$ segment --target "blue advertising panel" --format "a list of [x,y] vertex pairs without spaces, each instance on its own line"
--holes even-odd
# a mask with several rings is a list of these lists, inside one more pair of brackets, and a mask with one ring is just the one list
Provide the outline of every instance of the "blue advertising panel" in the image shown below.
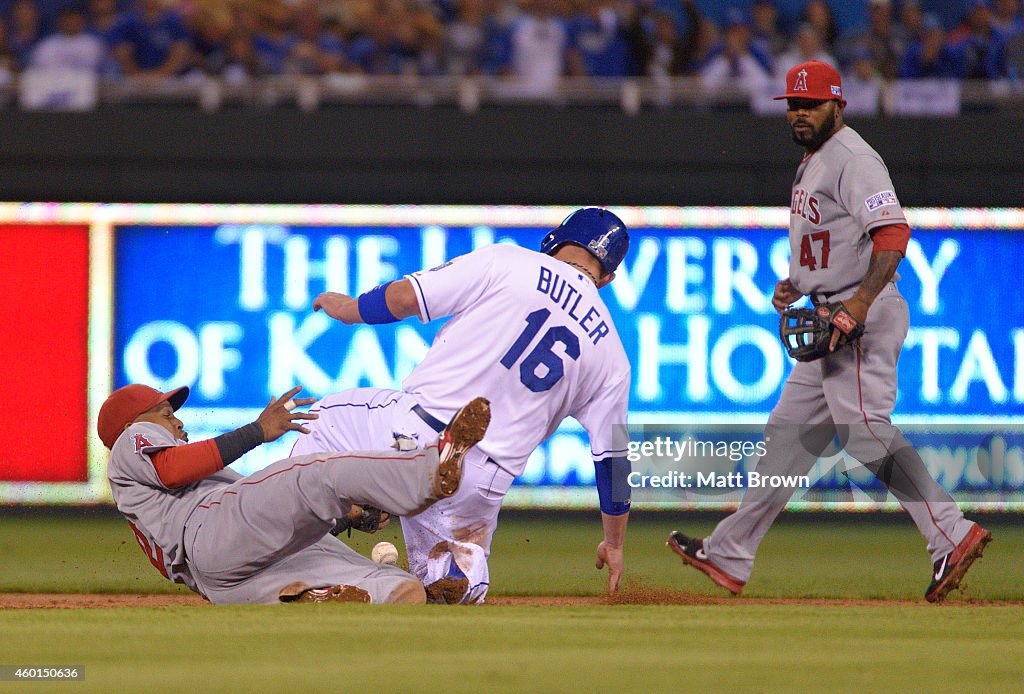
[[[489,226],[482,217],[477,224],[394,226],[291,225],[287,224],[117,225],[114,237],[113,386],[140,381],[159,387],[192,386],[185,422],[194,437],[219,433],[253,420],[267,400],[298,384],[312,397],[358,386],[397,387],[426,352],[443,319],[424,326],[414,319],[387,326],[345,326],[310,308],[315,295],[327,289],[352,295],[491,243],[512,243],[536,249],[548,226]],[[602,291],[632,363],[631,424],[762,423],[777,399],[792,365],[777,336],[778,315],[769,303],[774,283],[788,272],[789,247],[784,228],[633,226],[631,250],[613,283]],[[1011,427],[1024,417],[1024,295],[1019,289],[1019,231],[937,228],[916,231],[901,267],[899,286],[911,311],[911,327],[900,361],[897,422]],[[569,422],[536,453],[518,485],[520,504],[596,505],[589,448],[580,428]],[[252,454],[234,467],[249,473],[288,453],[290,439]],[[942,480],[948,489],[974,495],[994,488],[964,474]],[[1003,491],[1024,489],[1013,473],[1001,481]],[[981,308],[976,288],[983,285],[992,302]]]

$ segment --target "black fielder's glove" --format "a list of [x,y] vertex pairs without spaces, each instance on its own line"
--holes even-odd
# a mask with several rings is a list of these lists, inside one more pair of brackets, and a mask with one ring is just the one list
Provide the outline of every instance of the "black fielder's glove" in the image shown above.
[[834,330],[841,334],[835,350],[854,342],[864,334],[864,326],[839,302],[822,304],[813,308],[787,308],[781,314],[779,334],[790,356],[799,361],[806,362],[817,360],[829,354],[829,346]]
[[369,506],[361,507],[353,505],[351,512],[336,522],[331,534],[337,536],[346,531],[350,538],[352,529],[371,534],[375,533],[382,527],[388,524],[390,520],[390,514],[377,508]]

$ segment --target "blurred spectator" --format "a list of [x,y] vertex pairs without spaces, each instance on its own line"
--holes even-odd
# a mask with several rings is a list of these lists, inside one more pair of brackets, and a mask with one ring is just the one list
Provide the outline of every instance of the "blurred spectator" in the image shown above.
[[225,60],[221,75],[228,85],[241,85],[247,83],[251,78],[260,75],[260,64],[250,35],[245,29],[236,29],[229,34],[226,41],[226,49]]
[[847,74],[843,81],[843,87],[845,92],[848,79],[864,82],[877,83],[882,83],[881,76],[877,69],[870,51],[864,47],[860,47],[854,51],[851,57]]
[[233,24],[232,13],[225,3],[205,3],[189,16],[187,23],[192,39],[193,56],[190,62],[194,68],[207,75],[216,75],[221,73],[227,64],[228,40]]
[[112,32],[115,57],[122,73],[129,76],[167,77],[179,74],[187,68],[191,52],[190,38],[181,17],[174,10],[164,10],[161,0],[140,0],[137,9],[124,14]]
[[392,16],[392,31],[399,60],[396,74],[415,75],[439,75],[443,68],[443,29],[429,5],[419,3],[414,0],[390,0]]
[[349,60],[358,70],[367,74],[380,75],[385,74],[428,75],[437,74],[442,70],[443,30],[427,6],[414,4],[403,0],[379,0],[376,5],[376,11],[364,16],[361,31],[352,39],[349,49]]
[[443,27],[432,9],[429,5],[410,1],[411,37],[410,49],[416,56],[416,60],[406,65],[405,74],[434,75],[443,75],[443,46],[444,32]]
[[722,34],[717,23],[706,17],[701,17],[696,35],[692,63],[692,72],[699,72],[716,54],[721,44]]
[[774,71],[776,76],[784,79],[790,68],[807,61],[813,60],[826,63],[834,67],[838,67],[837,61],[833,55],[824,49],[821,37],[816,29],[808,23],[803,23],[798,29],[792,45],[787,51],[780,55],[776,61]]
[[1020,0],[994,0],[993,12],[991,22],[994,29],[1000,36],[1002,40],[1007,41],[1013,37],[1024,32],[1024,19],[1021,14]]
[[778,8],[773,0],[754,0],[750,8],[751,15],[753,38],[753,43],[761,52],[774,58],[786,50],[788,43],[787,36],[778,28],[779,12]]
[[453,75],[491,74],[508,70],[511,58],[511,44],[512,28],[518,15],[518,9],[514,3],[503,0],[459,0],[454,20],[445,25],[442,49],[444,72]]
[[556,90],[560,80],[566,69],[566,53],[568,46],[568,33],[565,21],[558,13],[558,3],[554,0],[531,0],[512,28],[510,65],[511,73],[520,94],[526,96],[551,96]]
[[20,70],[27,66],[31,52],[41,37],[41,21],[39,9],[35,0],[15,0],[10,9],[10,20],[7,43],[8,48],[15,59],[16,69]]
[[923,24],[924,14],[921,8],[919,0],[902,0],[899,5],[899,24],[901,28],[908,46],[911,42],[920,38],[924,30]]
[[397,43],[393,36],[391,22],[383,2],[377,2],[378,10],[360,18],[357,32],[350,42],[349,51],[349,59],[358,71],[370,75],[397,74],[400,70],[401,56]]
[[1020,0],[995,0],[993,26],[1004,41],[1004,51],[1007,76],[1016,82],[1024,78],[1024,19],[1021,15],[1021,5]]
[[861,47],[852,54],[847,68],[843,76],[843,93],[848,102],[843,115],[877,115],[879,109],[883,83],[881,76],[877,70],[872,55],[866,47]]
[[902,61],[898,76],[903,79],[950,78],[962,78],[964,71],[964,57],[961,51],[946,42],[946,34],[939,19],[935,15],[926,14],[922,23],[922,37],[911,43]]
[[341,71],[346,65],[344,54],[345,46],[338,35],[325,30],[316,2],[306,0],[295,12],[295,26],[296,40],[292,47],[287,60],[286,71],[290,74],[321,75]]
[[483,66],[485,73],[490,75],[509,74],[511,70],[512,42],[513,30],[521,12],[516,0],[488,0],[487,17],[487,27]]
[[459,0],[456,11],[456,16],[445,28],[443,55],[445,70],[450,75],[479,74],[483,68],[489,29],[486,0]]
[[572,18],[568,25],[569,39],[569,50],[567,56],[569,74],[579,76],[606,77],[623,77],[638,73],[627,39],[628,19],[621,16],[611,0],[582,0],[582,11]]
[[971,0],[965,20],[951,35],[949,41],[963,54],[964,66],[962,77],[969,79],[997,79],[1006,76],[1004,49],[1004,41],[994,29],[992,23],[992,14],[985,0]]
[[258,28],[252,39],[261,74],[285,74],[286,64],[293,49],[298,42],[298,38],[292,30],[293,18],[293,9],[281,0],[264,3],[257,16]]
[[828,4],[823,0],[809,0],[805,7],[802,20],[814,27],[822,38],[823,46],[830,51],[835,50],[838,39],[838,29],[832,12]]
[[116,0],[88,0],[88,30],[106,43],[110,50],[113,46],[114,31],[120,19],[120,15],[117,9]]
[[105,57],[107,47],[101,39],[87,32],[87,18],[79,7],[71,6],[60,11],[57,22],[58,31],[37,43],[30,55],[29,64],[35,68],[62,68],[88,70],[99,72]]
[[7,26],[0,18],[0,86],[5,86],[11,83],[17,70],[17,63],[13,53],[9,50],[7,42]]
[[753,45],[749,18],[738,8],[729,8],[723,40],[716,53],[701,69],[699,74],[704,85],[711,88],[732,84],[738,86],[751,93],[760,89],[771,80],[772,66],[770,58]]
[[909,42],[909,38],[903,29],[893,21],[891,0],[868,0],[868,13],[869,23],[867,28],[855,34],[843,42],[839,57],[846,62],[858,47],[865,47],[870,51],[878,69],[884,78],[891,79],[896,76],[903,55]]
[[689,74],[694,70],[699,31],[703,20],[693,0],[684,0],[683,7],[686,15],[685,30],[680,30],[680,24],[674,14],[664,10],[654,9],[651,4],[645,3],[638,7],[630,24],[629,34],[631,49],[642,74],[661,78]]
[[1007,76],[1011,79],[1018,82],[1024,78],[1024,32],[1020,32],[1013,36],[1007,41],[1005,49]]

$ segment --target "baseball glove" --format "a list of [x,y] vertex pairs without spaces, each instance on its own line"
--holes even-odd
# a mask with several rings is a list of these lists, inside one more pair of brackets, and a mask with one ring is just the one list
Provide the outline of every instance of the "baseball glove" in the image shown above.
[[833,329],[841,334],[835,350],[854,342],[864,334],[864,325],[855,319],[841,302],[822,304],[814,308],[787,308],[781,314],[779,334],[790,356],[799,361],[807,362],[816,360],[828,355]]
[[390,514],[377,508],[369,506],[361,507],[353,505],[351,512],[337,521],[330,534],[337,536],[346,531],[350,538],[352,529],[371,534],[375,533],[382,527],[388,524],[390,520]]

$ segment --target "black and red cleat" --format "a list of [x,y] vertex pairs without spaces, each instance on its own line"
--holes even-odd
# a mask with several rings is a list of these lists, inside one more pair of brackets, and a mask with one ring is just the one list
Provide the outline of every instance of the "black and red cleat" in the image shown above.
[[925,593],[925,599],[929,602],[935,603],[943,601],[948,594],[959,587],[960,582],[974,561],[982,556],[984,548],[992,539],[991,532],[983,528],[979,524],[974,524],[968,534],[963,538],[953,551],[934,563],[932,580]]
[[671,550],[681,557],[684,562],[696,568],[704,573],[717,585],[727,590],[734,595],[740,595],[746,582],[732,576],[715,565],[706,555],[703,548],[703,541],[698,538],[691,538],[678,531],[672,531],[666,543]]

